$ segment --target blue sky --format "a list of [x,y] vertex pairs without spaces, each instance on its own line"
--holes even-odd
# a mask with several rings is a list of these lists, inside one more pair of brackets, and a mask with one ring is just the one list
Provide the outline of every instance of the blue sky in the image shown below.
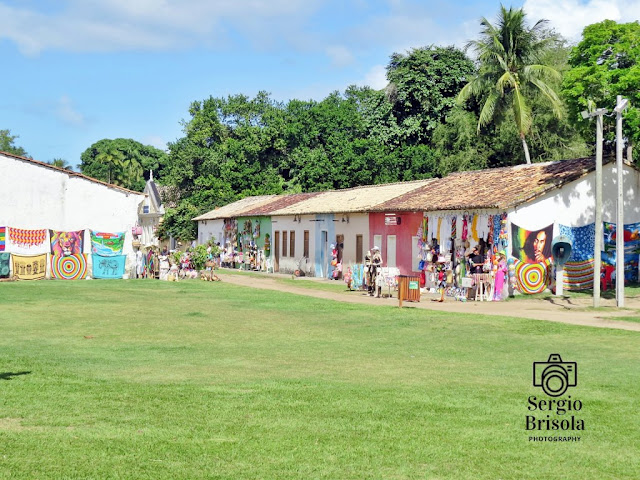
[[[16,140],[35,160],[47,161],[61,157],[76,166],[84,149],[102,138],[130,138],[163,149],[182,135],[181,121],[188,118],[187,108],[192,101],[241,93],[251,96],[264,89],[276,100],[285,101],[293,98],[321,100],[333,90],[343,91],[350,84],[384,88],[386,67],[390,54],[432,44],[462,46],[477,35],[481,16],[493,21],[501,4],[497,1],[372,0],[0,0],[0,51],[3,67],[0,77],[0,129],[10,129]],[[504,5],[524,8],[531,20],[546,18],[556,30],[575,42],[584,26],[607,18],[626,23],[640,18],[640,2],[634,0],[524,0]]]

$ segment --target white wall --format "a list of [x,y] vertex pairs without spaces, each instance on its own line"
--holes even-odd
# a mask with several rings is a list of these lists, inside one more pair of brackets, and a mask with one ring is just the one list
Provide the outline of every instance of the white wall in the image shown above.
[[217,219],[215,220],[202,220],[198,221],[198,235],[197,244],[205,244],[209,239],[214,238],[216,242],[220,242],[221,245],[223,245],[224,219]]
[[[335,235],[344,235],[343,263],[343,267],[356,263],[356,235],[363,235],[363,256],[368,249],[369,241],[369,219],[368,214],[358,213],[351,213],[353,214],[336,215],[334,219],[339,220],[335,223]],[[330,239],[330,243],[334,243],[335,238]],[[342,222],[342,218],[349,221]]]
[[[595,222],[595,172],[592,172],[583,178],[564,186],[560,189],[549,192],[540,198],[514,210],[509,216],[510,221],[527,230],[536,230],[544,227],[552,223],[576,227],[589,224]],[[624,224],[640,222],[640,173],[634,169],[624,166]],[[617,186],[615,164],[611,163],[603,166],[603,221],[610,222],[616,222]],[[558,234],[555,228],[554,235]]]
[[[279,254],[279,271],[282,273],[293,273],[298,267],[298,263],[303,256],[304,250],[304,230],[310,230],[310,237],[313,235],[314,223],[309,221],[313,217],[309,216],[302,216],[300,222],[295,221],[296,216],[278,216],[272,218],[272,227],[271,240],[272,244],[271,251],[271,259],[275,258],[275,250],[277,247]],[[290,239],[290,232],[295,230],[295,249],[294,256],[291,256]],[[282,248],[283,232],[286,232],[287,238],[287,256],[282,256]],[[274,244],[276,231],[280,232],[279,237],[279,246]],[[310,238],[310,247],[311,249],[312,238]],[[312,250],[309,255],[312,256]]]
[[[137,212],[138,206],[144,198],[144,194],[130,193],[60,171],[27,161],[20,160],[0,154],[0,225],[26,229],[51,229],[65,231],[88,229],[110,232],[126,232],[124,253],[129,255],[133,251],[131,243],[132,237],[131,228],[136,224],[138,217]],[[85,252],[90,252],[90,240],[87,233],[85,239]]]

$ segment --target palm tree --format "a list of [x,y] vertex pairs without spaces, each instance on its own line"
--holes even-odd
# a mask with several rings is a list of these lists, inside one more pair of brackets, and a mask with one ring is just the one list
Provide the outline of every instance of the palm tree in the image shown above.
[[122,185],[123,180],[122,177],[122,171],[124,159],[124,155],[118,149],[113,148],[107,151],[99,153],[95,158],[97,162],[106,166],[107,168],[107,183],[111,184]]
[[560,80],[560,73],[551,66],[544,64],[542,59],[544,55],[557,40],[554,35],[545,34],[544,27],[547,21],[541,19],[531,28],[526,27],[524,10],[501,7],[497,25],[493,25],[484,17],[481,21],[482,29],[479,40],[469,41],[465,48],[475,50],[479,64],[478,74],[466,84],[458,95],[458,102],[463,103],[473,96],[481,99],[482,107],[479,117],[478,130],[492,122],[498,112],[505,112],[512,110],[524,151],[527,165],[531,163],[526,137],[532,124],[532,114],[529,102],[533,93],[538,91],[548,100],[554,113],[558,118],[562,118],[562,103],[549,81]]
[[73,171],[73,166],[72,166],[64,159],[60,158],[56,158],[52,160],[45,163],[60,168],[70,171]]

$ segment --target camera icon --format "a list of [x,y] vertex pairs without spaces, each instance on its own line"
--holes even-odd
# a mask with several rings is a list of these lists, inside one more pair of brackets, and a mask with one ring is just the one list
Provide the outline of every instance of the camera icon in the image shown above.
[[577,362],[563,362],[560,354],[551,354],[546,362],[533,362],[533,386],[542,387],[543,391],[549,396],[556,397],[563,395],[566,391],[568,387],[575,387],[577,384]]

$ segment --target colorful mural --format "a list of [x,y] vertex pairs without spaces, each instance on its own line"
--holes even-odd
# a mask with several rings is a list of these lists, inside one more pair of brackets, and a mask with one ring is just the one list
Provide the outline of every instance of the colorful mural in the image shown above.
[[553,231],[553,224],[541,229],[533,231],[528,231],[512,223],[512,256],[521,262],[530,263],[542,263],[547,261],[552,258],[551,245]]

